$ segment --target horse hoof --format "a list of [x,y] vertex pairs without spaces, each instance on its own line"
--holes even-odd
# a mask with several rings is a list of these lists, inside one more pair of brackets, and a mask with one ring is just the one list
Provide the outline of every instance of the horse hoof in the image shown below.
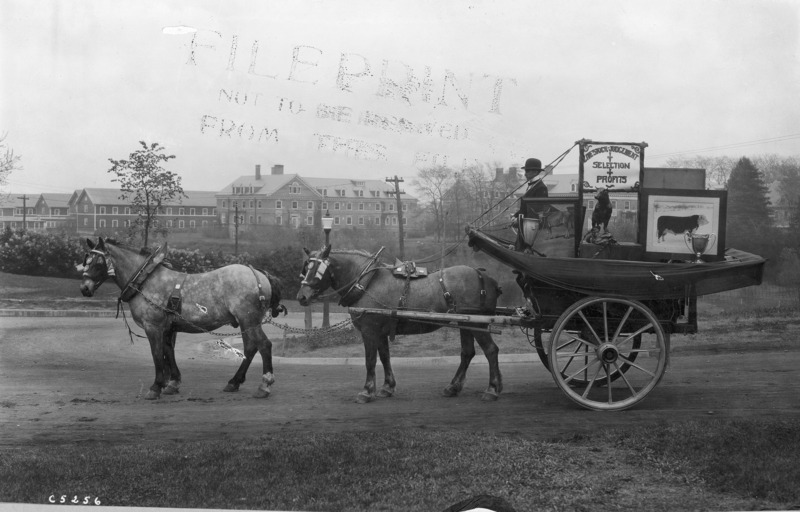
[[374,400],[374,395],[370,395],[365,392],[363,392],[358,394],[355,401],[358,403],[363,404],[368,403]]
[[455,386],[451,385],[448,385],[443,391],[443,395],[446,397],[455,397],[459,395],[460,391],[460,389]]
[[383,389],[382,389],[377,393],[377,397],[384,398],[389,398],[393,396],[394,392],[393,390]]
[[160,392],[155,392],[157,391],[150,390],[145,396],[145,400],[155,400],[159,398],[160,398]]
[[239,385],[230,383],[228,383],[223,390],[223,392],[237,392],[239,389]]
[[262,389],[260,386],[253,395],[254,398],[266,398],[270,396],[271,392],[269,389]]
[[179,393],[179,391],[178,387],[177,387],[169,385],[163,390],[163,394],[168,395],[174,395]]
[[499,395],[496,391],[492,389],[487,389],[482,395],[481,400],[485,402],[498,400],[499,396]]

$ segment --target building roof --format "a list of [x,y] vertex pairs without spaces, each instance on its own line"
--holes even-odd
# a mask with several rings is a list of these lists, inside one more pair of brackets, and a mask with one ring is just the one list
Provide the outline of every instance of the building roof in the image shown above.
[[[119,189],[101,188],[85,188],[82,193],[87,195],[93,204],[114,205],[128,205],[128,201],[118,199],[121,193]],[[181,198],[181,200],[173,201],[164,203],[164,205],[185,205],[215,207],[216,203],[215,193],[208,191],[191,191],[185,190],[184,193],[187,197]]]
[[73,194],[57,193],[42,193],[41,196],[42,200],[46,203],[48,207],[68,207],[71,198]]
[[215,194],[219,196],[228,195],[234,195],[234,187],[242,187],[246,189],[252,188],[253,194],[264,195],[271,195],[291,181],[301,179],[297,174],[267,174],[258,179],[253,175],[245,175],[237,178],[220,191]]
[[[19,198],[26,194],[11,193],[6,194],[0,194],[0,208],[23,208],[23,200]],[[32,197],[28,197],[27,205],[31,208],[35,206],[35,202],[36,196]]]

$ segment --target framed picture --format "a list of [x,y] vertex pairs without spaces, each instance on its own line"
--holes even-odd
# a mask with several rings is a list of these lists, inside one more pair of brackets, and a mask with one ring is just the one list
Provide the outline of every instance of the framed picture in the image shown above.
[[579,231],[582,227],[585,208],[580,208],[578,216],[578,200],[574,198],[522,198],[523,219],[523,236],[526,242],[539,252],[548,256],[576,257],[580,235]]
[[698,235],[705,240],[706,245],[702,254],[703,261],[716,261],[724,258],[725,242],[725,220],[727,191],[662,189],[643,189],[641,194],[642,204],[642,215],[640,225],[640,241],[644,247],[645,258],[649,260],[694,259],[696,253],[692,248],[692,241],[689,235]]

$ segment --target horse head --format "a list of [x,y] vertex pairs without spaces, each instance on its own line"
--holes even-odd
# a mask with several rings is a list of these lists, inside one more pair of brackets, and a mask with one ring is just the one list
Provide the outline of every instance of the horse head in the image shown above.
[[304,262],[302,271],[300,275],[301,279],[301,285],[297,295],[298,302],[303,306],[307,306],[323,291],[332,286],[333,275],[331,270],[329,257],[331,250],[331,245],[327,244],[322,250],[312,252],[304,248],[307,258]]
[[90,250],[85,255],[82,265],[77,266],[78,270],[82,270],[82,275],[83,279],[80,286],[81,293],[90,298],[103,282],[109,277],[114,275],[114,271],[113,266],[108,259],[108,254],[104,240],[101,236],[96,244],[90,239],[85,240]]

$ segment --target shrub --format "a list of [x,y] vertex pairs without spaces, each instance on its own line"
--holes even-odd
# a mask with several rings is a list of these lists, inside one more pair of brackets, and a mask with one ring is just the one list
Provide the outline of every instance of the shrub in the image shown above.
[[22,230],[13,230],[6,228],[0,238],[0,271],[11,273],[28,275],[61,277],[74,273],[76,264],[80,263],[86,250],[80,238],[68,236],[64,234],[40,233]]

